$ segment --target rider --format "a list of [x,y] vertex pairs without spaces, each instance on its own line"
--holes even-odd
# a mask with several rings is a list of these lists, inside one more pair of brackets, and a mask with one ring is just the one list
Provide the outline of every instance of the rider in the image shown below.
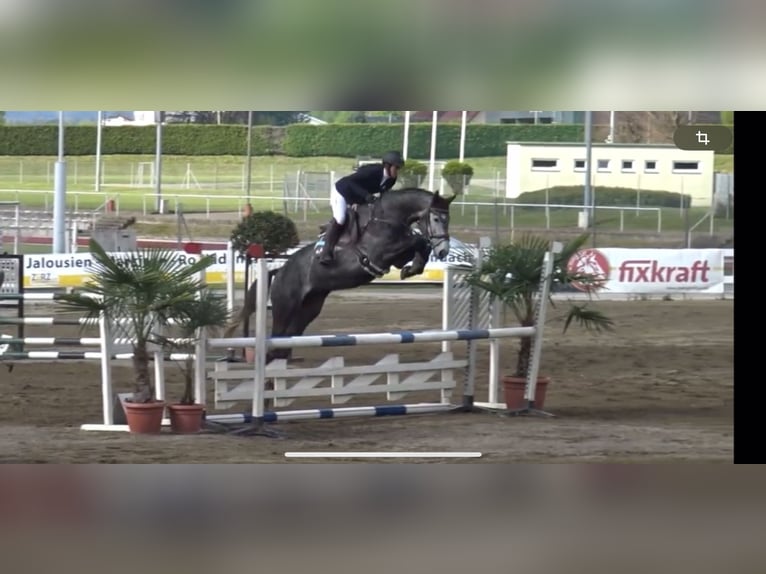
[[374,194],[391,189],[396,182],[399,169],[405,164],[402,155],[399,151],[390,151],[384,154],[380,163],[363,165],[354,172],[338,180],[335,185],[335,189],[331,190],[330,204],[332,209],[333,217],[326,232],[324,245],[320,258],[320,263],[327,266],[333,259],[333,252],[346,220],[347,205],[363,204],[374,200]]

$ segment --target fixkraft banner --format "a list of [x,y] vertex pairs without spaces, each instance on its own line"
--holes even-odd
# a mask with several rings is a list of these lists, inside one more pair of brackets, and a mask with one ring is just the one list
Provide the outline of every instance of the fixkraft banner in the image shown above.
[[[30,289],[49,289],[81,286],[86,283],[95,262],[89,252],[73,254],[46,254],[24,255],[24,287]],[[453,238],[449,255],[443,263],[432,256],[421,275],[407,279],[403,283],[442,283],[444,274],[444,268],[449,265],[458,265],[468,263],[473,260],[473,247]],[[216,261],[206,270],[206,283],[213,285],[226,285],[229,265],[228,259],[229,255],[226,250],[203,251],[203,255],[212,255]],[[245,259],[241,256],[236,256],[234,265],[235,273],[235,283],[244,283]],[[192,264],[198,260],[200,256],[188,254],[182,251],[176,251],[172,254],[180,263]],[[401,282],[398,269],[392,268],[390,272],[376,281],[381,282]],[[117,257],[138,257],[139,253],[130,252],[112,254]],[[281,267],[284,261],[273,261],[268,267]],[[289,254],[296,249],[288,251]]]
[[590,285],[573,285],[581,291],[591,290],[597,293],[639,294],[708,293],[724,293],[724,249],[662,249],[594,248],[580,250],[567,264],[569,270],[580,272],[599,277],[599,281]]

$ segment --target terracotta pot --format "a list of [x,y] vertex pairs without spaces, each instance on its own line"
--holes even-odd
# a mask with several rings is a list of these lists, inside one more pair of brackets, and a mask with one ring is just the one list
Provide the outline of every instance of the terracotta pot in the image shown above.
[[246,218],[253,214],[253,209],[252,205],[248,203],[243,208],[242,212],[243,218]]
[[[511,376],[504,376],[502,380],[506,405],[509,410],[514,410],[521,409],[526,407],[526,402],[524,397],[526,386],[526,378]],[[542,409],[544,404],[548,384],[551,380],[547,377],[538,376],[536,387],[535,389],[534,408]]]
[[159,434],[161,430],[163,416],[166,403],[163,401],[154,401],[147,403],[131,403],[126,401],[124,404],[125,413],[130,432],[140,434]]
[[200,404],[193,404],[189,405],[183,404],[174,404],[168,406],[170,424],[172,432],[179,433],[195,433],[201,431],[203,418],[204,406]]

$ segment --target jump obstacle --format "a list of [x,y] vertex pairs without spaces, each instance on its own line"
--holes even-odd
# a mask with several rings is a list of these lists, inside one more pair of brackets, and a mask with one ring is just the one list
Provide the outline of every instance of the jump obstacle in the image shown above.
[[[442,330],[340,335],[306,335],[298,337],[269,338],[267,333],[268,287],[266,280],[258,282],[255,328],[255,338],[206,339],[204,335],[198,339],[194,354],[154,355],[156,398],[164,399],[164,360],[195,359],[195,393],[201,403],[206,403],[206,380],[213,379],[215,386],[215,409],[227,409],[244,400],[252,404],[251,412],[226,414],[206,414],[207,421],[223,423],[242,423],[363,416],[381,416],[437,412],[455,409],[450,399],[457,385],[455,374],[459,369],[465,371],[462,407],[505,410],[505,405],[499,401],[499,344],[503,338],[533,336],[533,353],[526,391],[527,411],[534,411],[534,395],[541,352],[545,305],[540,305],[535,327],[500,327],[498,307],[488,295],[464,282],[470,267],[450,267],[445,270]],[[316,368],[289,368],[286,360],[276,360],[266,365],[266,354],[269,349],[424,343],[442,342],[442,352],[430,360],[414,363],[400,363],[398,354],[388,354],[373,365],[346,366],[343,356],[332,357]],[[83,345],[98,342],[99,352],[32,351],[20,358],[62,360],[72,358],[102,361],[103,424],[82,424],[82,430],[127,430],[127,425],[114,425],[114,397],[112,392],[110,360],[131,358],[131,353],[115,353],[112,348],[130,340],[112,339],[110,326],[99,320],[100,338],[28,338],[4,339],[29,345]],[[440,402],[265,411],[266,401],[272,401],[275,409],[289,406],[298,398],[330,398],[331,404],[343,404],[353,397],[385,393],[388,401],[399,401],[406,393],[438,390]],[[486,339],[490,345],[489,394],[487,402],[474,402],[476,350],[475,342]],[[0,317],[0,324],[25,325],[80,325],[93,323],[80,318],[32,317]],[[255,348],[254,364],[247,364],[208,360],[207,349]],[[554,257],[548,253],[542,271],[541,302],[547,301]],[[467,359],[455,359],[450,349],[457,341],[467,342]],[[12,292],[7,299],[22,306],[27,294],[23,294],[23,279],[18,273],[18,286],[24,296]],[[269,267],[266,260],[259,259],[255,261],[255,277],[266,277]],[[54,294],[34,294],[36,300],[57,300]],[[266,390],[266,380],[273,380],[273,389]],[[385,384],[374,384],[382,376]]]

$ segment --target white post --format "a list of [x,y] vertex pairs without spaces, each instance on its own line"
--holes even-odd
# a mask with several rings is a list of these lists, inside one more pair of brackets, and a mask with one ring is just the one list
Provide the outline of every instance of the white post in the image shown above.
[[465,146],[466,128],[467,118],[467,111],[462,111],[461,124],[460,144],[459,155],[459,161],[463,162],[464,158]]
[[610,111],[609,128],[609,143],[612,144],[614,143],[614,137],[615,117],[615,113],[614,111]]
[[434,191],[435,162],[436,146],[437,125],[438,115],[438,111],[433,111],[432,120],[431,145],[430,150],[429,186],[428,191]]
[[95,192],[101,192],[101,161],[102,137],[103,111],[98,111],[97,124],[97,140],[95,174]]
[[[194,391],[196,404],[205,405],[206,401],[206,328],[199,328],[196,333],[197,339],[195,344],[193,365],[194,371]],[[198,274],[200,283],[204,290],[208,288],[206,281],[206,270],[201,270]],[[201,299],[202,295],[201,290],[197,292],[197,300]]]
[[[453,299],[454,295],[453,293],[454,271],[451,267],[447,266],[444,270],[442,295],[443,299],[442,312],[442,330],[451,330],[452,327],[450,319],[452,315]],[[449,352],[451,349],[451,341],[445,341],[442,341],[442,352]]]
[[255,325],[254,388],[252,410],[252,414],[256,421],[264,417],[264,398],[266,371],[267,333],[268,274],[268,269],[266,259],[262,257],[256,260],[257,297]]
[[69,253],[76,253],[78,245],[77,246],[78,232],[78,222],[75,220],[73,220],[70,227],[70,248]]
[[403,150],[403,158],[406,160],[408,156],[408,145],[409,137],[410,121],[410,117],[411,111],[405,111],[404,122]]
[[530,364],[527,376],[527,380],[525,398],[530,406],[534,407],[534,400],[542,350],[543,334],[546,317],[554,260],[554,254],[561,252],[563,245],[558,242],[554,242],[552,248],[544,255],[542,284],[539,296],[539,307],[535,323],[535,332],[530,360]]
[[200,329],[198,333],[198,338],[195,345],[194,372],[195,394],[196,402],[201,405],[206,405],[206,354],[207,334],[206,329]]
[[111,360],[112,350],[110,330],[106,319],[102,313],[99,319],[100,348],[101,356],[102,397],[102,402],[103,424],[106,426],[114,424],[113,414],[112,393]]
[[234,309],[235,291],[235,278],[236,268],[235,264],[236,254],[232,243],[228,241],[226,254],[227,260],[226,285],[227,301],[227,308],[230,313],[232,313]]
[[162,351],[154,351],[154,363],[155,391],[156,399],[160,401],[165,400],[166,395],[165,391],[164,368],[164,356]]

